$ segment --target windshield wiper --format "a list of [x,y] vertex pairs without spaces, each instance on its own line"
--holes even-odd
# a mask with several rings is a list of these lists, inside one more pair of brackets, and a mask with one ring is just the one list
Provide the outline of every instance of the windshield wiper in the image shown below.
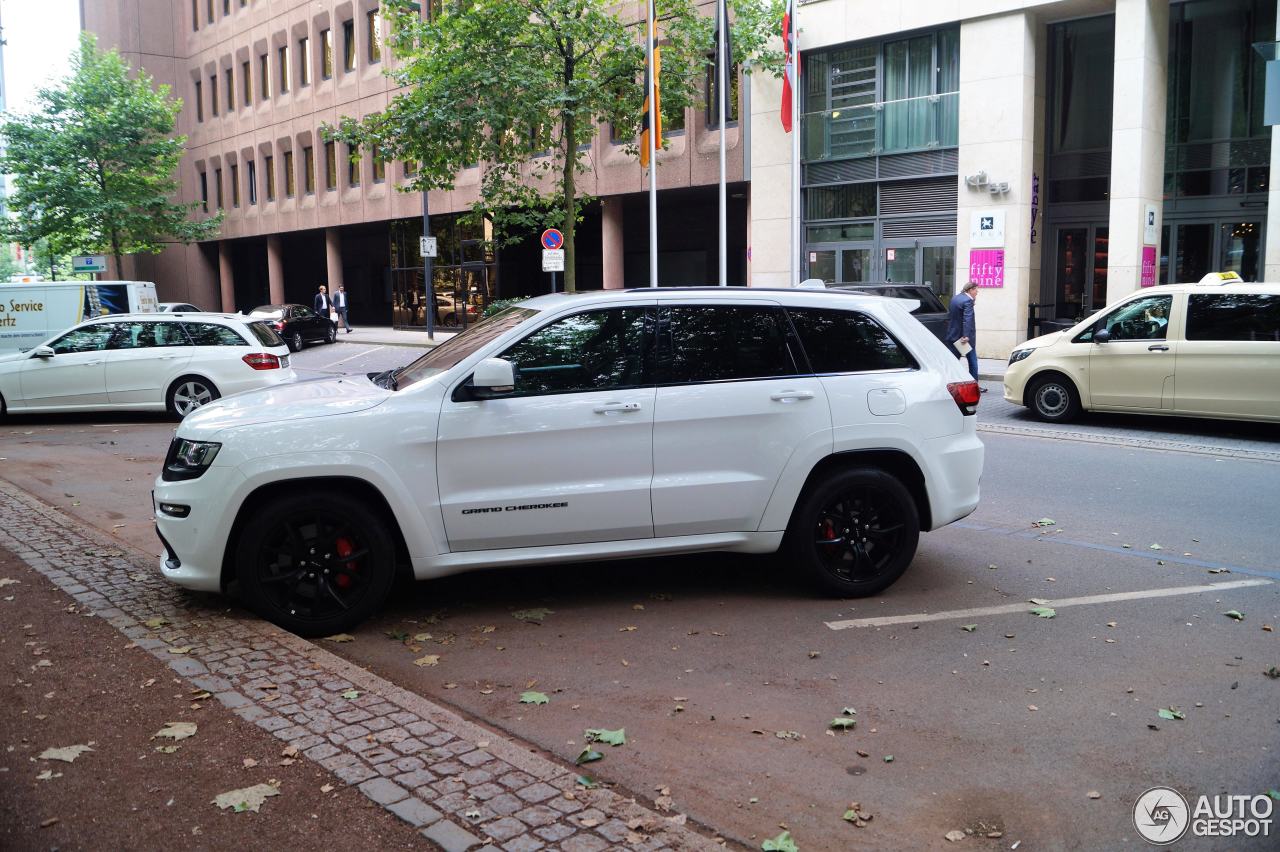
[[398,390],[395,374],[399,371],[395,369],[389,369],[378,373],[369,373],[368,378],[376,385],[385,389]]

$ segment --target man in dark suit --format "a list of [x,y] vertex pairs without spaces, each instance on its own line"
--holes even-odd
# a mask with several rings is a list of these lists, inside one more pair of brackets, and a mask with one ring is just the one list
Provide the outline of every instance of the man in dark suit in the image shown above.
[[964,356],[967,360],[969,370],[974,380],[978,380],[978,360],[976,349],[975,303],[979,285],[971,281],[965,284],[961,292],[952,298],[948,311],[948,328],[944,339],[957,357],[961,357],[955,344],[964,343],[970,347]]
[[320,285],[317,293],[314,298],[314,309],[317,314],[327,318],[329,314],[331,306],[331,302],[327,294],[327,287],[324,285]]
[[348,334],[352,332],[348,317],[348,298],[344,285],[340,285],[338,291],[334,294],[333,301],[334,307],[342,324],[345,328]]

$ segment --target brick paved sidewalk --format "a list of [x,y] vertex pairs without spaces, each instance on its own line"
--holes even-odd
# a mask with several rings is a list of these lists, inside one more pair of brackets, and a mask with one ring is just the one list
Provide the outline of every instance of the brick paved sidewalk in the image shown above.
[[161,578],[153,561],[129,555],[102,533],[77,522],[0,479],[0,544],[201,690],[207,690],[239,716],[273,734],[398,817],[421,829],[424,836],[449,852],[554,849],[583,852],[611,849],[669,850],[718,850],[725,847],[685,826],[684,815],[659,814],[608,789],[582,789],[574,769],[558,764],[265,622],[226,607],[222,599],[185,592]]

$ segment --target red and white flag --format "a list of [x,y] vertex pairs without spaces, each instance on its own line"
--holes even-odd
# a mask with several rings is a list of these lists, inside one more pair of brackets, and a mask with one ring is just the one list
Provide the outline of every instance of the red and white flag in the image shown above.
[[782,37],[784,48],[784,70],[781,111],[781,120],[785,132],[790,133],[793,127],[793,87],[798,86],[798,67],[796,59],[795,36],[793,27],[794,9],[794,0],[788,0],[782,20]]

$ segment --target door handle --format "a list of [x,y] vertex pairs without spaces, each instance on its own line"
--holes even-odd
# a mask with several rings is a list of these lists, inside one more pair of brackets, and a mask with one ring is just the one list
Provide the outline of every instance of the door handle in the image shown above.
[[1148,347],[1148,351],[1169,351],[1169,346],[1164,344],[1153,344]]
[[786,390],[771,394],[770,400],[787,403],[797,401],[808,400],[814,398],[814,393],[806,390]]
[[96,361],[92,361],[84,362],[83,366],[93,366],[102,364],[103,362],[101,359]]
[[615,412],[636,412],[641,410],[641,404],[637,402],[629,402],[627,403],[617,402],[605,403],[595,407],[594,412],[598,414],[607,414]]

